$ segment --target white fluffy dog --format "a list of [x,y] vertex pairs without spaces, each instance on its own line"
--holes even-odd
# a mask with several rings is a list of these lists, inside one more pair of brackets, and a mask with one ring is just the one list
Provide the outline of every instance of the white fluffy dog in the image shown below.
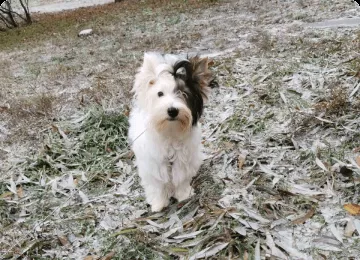
[[135,99],[130,116],[129,138],[135,155],[142,186],[144,187],[147,201],[151,206],[152,212],[160,211],[169,204],[170,196],[180,201],[187,199],[192,193],[190,183],[193,176],[195,176],[203,160],[201,140],[201,132],[199,120],[203,111],[203,105],[211,85],[216,84],[208,68],[209,59],[196,56],[188,59],[182,59],[174,55],[161,55],[157,53],[145,53],[143,64],[136,76],[133,90]]

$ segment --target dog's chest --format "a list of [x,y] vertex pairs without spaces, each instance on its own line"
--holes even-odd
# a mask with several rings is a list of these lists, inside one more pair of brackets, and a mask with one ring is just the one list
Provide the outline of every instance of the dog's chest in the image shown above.
[[183,142],[172,142],[167,145],[167,147],[164,159],[168,161],[169,165],[173,165],[175,163],[173,162],[182,163],[186,163],[187,159],[187,154],[188,156],[187,150],[188,150],[186,146]]

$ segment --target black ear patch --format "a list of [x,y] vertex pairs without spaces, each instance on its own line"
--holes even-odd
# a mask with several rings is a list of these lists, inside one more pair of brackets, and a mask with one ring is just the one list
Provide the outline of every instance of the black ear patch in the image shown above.
[[176,83],[175,93],[182,92],[182,97],[191,111],[193,119],[192,125],[196,125],[200,117],[202,116],[204,103],[203,98],[205,95],[200,86],[200,82],[198,78],[193,75],[193,68],[191,63],[187,60],[181,60],[174,65],[174,70],[173,75],[175,79]]
[[185,68],[186,67],[182,66],[175,69],[177,69],[175,72],[175,76],[176,78],[180,78],[184,80],[185,82],[187,79],[187,77],[188,73]]
[[180,79],[186,82],[192,76],[191,69],[191,65],[189,61],[187,60],[182,60],[174,64],[174,76],[176,79]]

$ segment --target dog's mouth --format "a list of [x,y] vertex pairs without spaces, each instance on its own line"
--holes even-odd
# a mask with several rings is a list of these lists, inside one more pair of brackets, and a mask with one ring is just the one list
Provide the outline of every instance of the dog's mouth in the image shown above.
[[177,133],[181,132],[182,133],[187,132],[191,127],[192,122],[192,118],[190,110],[184,109],[180,110],[178,115],[173,117],[168,115],[167,115],[163,117],[160,116],[164,114],[155,115],[152,121],[155,127],[158,132],[166,131],[170,131],[171,134],[176,132]]

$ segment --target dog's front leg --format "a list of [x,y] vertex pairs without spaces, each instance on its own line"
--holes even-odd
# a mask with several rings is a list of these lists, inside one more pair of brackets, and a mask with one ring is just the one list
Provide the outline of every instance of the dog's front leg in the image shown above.
[[179,202],[187,199],[193,195],[193,190],[191,186],[190,185],[191,179],[187,179],[185,180],[176,186],[175,187],[175,192],[174,196]]
[[147,201],[151,206],[151,210],[154,212],[158,212],[160,211],[169,204],[169,198],[170,198],[168,190],[167,185],[163,183],[159,183],[158,179],[156,184],[155,182],[157,181],[150,183],[143,183],[143,188],[144,186]]
[[193,190],[191,186],[190,185],[192,178],[195,174],[196,170],[191,168],[190,165],[184,165],[180,163],[175,162],[172,171],[174,190],[174,196],[179,202],[185,200],[193,195]]
[[154,163],[153,161],[139,160],[138,165],[139,174],[141,178],[141,183],[145,191],[146,199],[147,203],[151,205],[151,209],[154,213],[160,211],[169,204],[169,200],[172,195],[171,191],[169,187],[169,177],[167,172],[167,168],[166,164],[162,164]]

